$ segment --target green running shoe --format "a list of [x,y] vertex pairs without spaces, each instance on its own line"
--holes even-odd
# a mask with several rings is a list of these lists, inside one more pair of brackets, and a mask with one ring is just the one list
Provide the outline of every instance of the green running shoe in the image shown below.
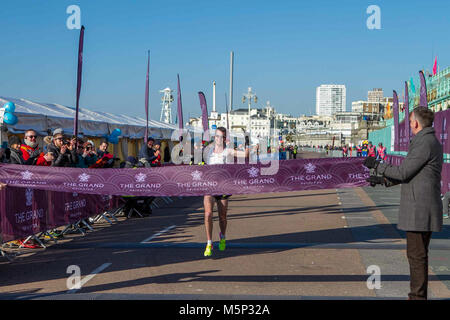
[[207,245],[205,251],[204,250],[204,255],[205,257],[213,255],[212,254],[212,249],[213,251],[212,245]]
[[220,236],[219,249],[220,251],[224,251],[226,247],[226,240],[224,236],[220,233],[219,238]]

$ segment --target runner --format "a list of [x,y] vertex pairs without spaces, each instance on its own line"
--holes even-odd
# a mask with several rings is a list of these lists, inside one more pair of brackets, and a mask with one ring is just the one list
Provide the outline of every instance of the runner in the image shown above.
[[[213,215],[214,201],[216,201],[218,210],[220,231],[219,236],[220,241],[219,244],[219,250],[225,250],[226,244],[226,237],[225,239],[227,224],[227,220],[228,198],[232,195],[205,195],[204,198],[205,220],[205,226],[207,238],[207,244],[204,252],[204,256],[211,256],[213,248],[212,242],[213,222]],[[244,151],[238,151],[233,148],[227,148],[226,143],[226,129],[223,127],[218,127],[215,133],[214,142],[207,152],[207,164],[211,165],[231,163],[226,160],[230,157],[243,157],[248,158],[249,154],[248,148]]]

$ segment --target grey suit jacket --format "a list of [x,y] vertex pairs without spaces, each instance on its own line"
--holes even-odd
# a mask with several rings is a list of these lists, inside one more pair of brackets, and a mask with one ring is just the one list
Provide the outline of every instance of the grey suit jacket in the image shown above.
[[400,166],[393,166],[388,164],[382,163],[378,165],[377,171],[388,179],[401,183],[401,193],[399,219],[397,227],[401,230],[408,231],[430,231],[437,232],[441,231],[443,222],[443,210],[441,198],[441,174],[443,162],[443,154],[442,147],[435,135],[435,131],[433,127],[428,127],[421,130],[411,141],[407,155]]

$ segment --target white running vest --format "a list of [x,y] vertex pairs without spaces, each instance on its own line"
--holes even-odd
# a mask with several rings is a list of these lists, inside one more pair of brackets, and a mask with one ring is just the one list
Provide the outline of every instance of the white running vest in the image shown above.
[[213,148],[209,156],[209,160],[207,164],[211,165],[220,164],[226,164],[227,153],[227,149],[224,149],[223,152],[219,153],[215,153]]

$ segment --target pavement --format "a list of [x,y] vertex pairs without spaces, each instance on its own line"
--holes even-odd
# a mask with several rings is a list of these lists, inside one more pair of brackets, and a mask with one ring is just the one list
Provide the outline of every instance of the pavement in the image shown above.
[[[211,257],[204,257],[205,238],[202,197],[195,197],[178,199],[170,205],[155,210],[150,217],[128,219],[124,217],[112,225],[106,222],[94,224],[94,230],[84,235],[70,235],[45,249],[25,249],[12,262],[0,257],[0,299],[50,299],[59,300],[96,299],[103,300],[116,299],[201,300],[205,299],[230,300],[322,300],[347,299],[352,300],[405,299],[409,291],[409,268],[406,256],[405,234],[396,229],[400,187],[385,188],[379,186],[348,189],[314,190],[298,192],[245,195],[235,195],[230,198],[228,218],[227,249],[223,252],[218,250],[218,216],[214,213],[215,249]],[[443,232],[433,234],[430,251],[429,292],[432,299],[450,299],[450,229],[448,220],[444,220]],[[302,154],[301,157],[317,157],[317,154]],[[379,287],[373,285],[373,279],[380,280]],[[72,286],[80,280],[81,288]]]

